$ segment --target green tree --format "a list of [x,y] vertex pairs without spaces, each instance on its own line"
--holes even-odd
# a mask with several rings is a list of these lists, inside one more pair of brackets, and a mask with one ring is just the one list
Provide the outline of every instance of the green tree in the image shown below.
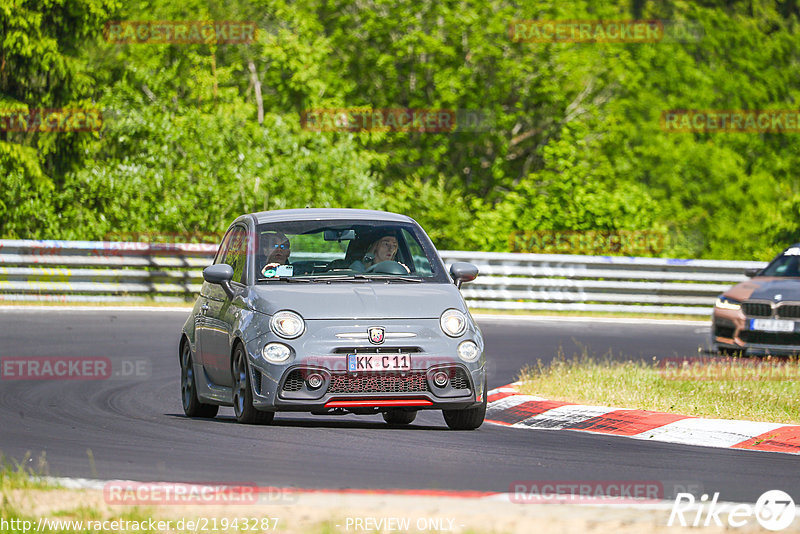
[[[81,50],[87,43],[97,39],[105,21],[118,5],[117,0],[53,0],[45,3],[25,0],[11,0],[0,7],[0,116],[7,118],[18,112],[26,113],[38,109],[93,107],[94,85]],[[54,207],[51,195],[62,186],[65,173],[82,165],[85,151],[97,134],[88,132],[11,131],[5,126],[0,133],[0,237],[22,236],[29,237],[53,235]]]

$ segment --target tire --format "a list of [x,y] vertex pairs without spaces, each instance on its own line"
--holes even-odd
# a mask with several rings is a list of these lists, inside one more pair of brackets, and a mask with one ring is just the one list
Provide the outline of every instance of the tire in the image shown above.
[[194,375],[193,360],[190,346],[187,340],[181,344],[181,393],[182,403],[185,415],[189,417],[210,418],[214,418],[218,412],[219,406],[200,402],[197,395],[196,379]]
[[232,396],[234,411],[237,422],[245,424],[269,424],[274,419],[274,412],[266,412],[255,409],[253,405],[252,387],[247,357],[241,344],[237,344],[231,362],[231,366],[233,381],[233,387]]
[[407,410],[393,409],[382,413],[383,418],[385,422],[391,425],[406,425],[412,423],[415,419],[417,414],[416,410],[409,411]]
[[482,404],[477,407],[473,408],[458,410],[442,410],[444,419],[448,427],[453,430],[474,430],[480,427],[483,423],[485,418],[487,407],[487,385],[484,381],[483,400]]

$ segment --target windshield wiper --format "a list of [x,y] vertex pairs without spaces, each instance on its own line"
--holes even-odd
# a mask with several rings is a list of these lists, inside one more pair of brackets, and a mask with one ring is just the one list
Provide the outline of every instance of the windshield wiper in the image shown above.
[[290,282],[311,282],[312,280],[308,278],[298,277],[287,277],[276,277],[262,278],[258,278],[257,282],[272,281],[276,280]]
[[311,278],[312,281],[317,282],[340,281],[348,281],[367,282],[369,279],[363,275],[359,274],[354,274],[352,275],[344,275],[324,276],[320,276]]
[[389,275],[367,275],[366,277],[373,280],[389,281],[410,282],[414,283],[418,283],[422,282],[422,278],[417,278],[405,276]]
[[412,283],[420,283],[423,279],[404,276],[373,274],[352,274],[350,275],[318,276],[281,277],[259,278],[257,282],[265,282],[278,280],[288,282],[307,282],[305,283],[318,282],[342,281],[355,282],[384,281],[390,282],[394,281]]

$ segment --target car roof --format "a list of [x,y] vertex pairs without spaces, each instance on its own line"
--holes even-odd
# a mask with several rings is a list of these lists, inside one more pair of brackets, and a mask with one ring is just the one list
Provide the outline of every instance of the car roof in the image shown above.
[[341,220],[345,219],[368,220],[377,220],[391,222],[415,222],[409,216],[383,211],[359,209],[333,208],[306,208],[304,209],[291,209],[266,211],[249,214],[255,219],[257,224],[276,222],[313,220]]

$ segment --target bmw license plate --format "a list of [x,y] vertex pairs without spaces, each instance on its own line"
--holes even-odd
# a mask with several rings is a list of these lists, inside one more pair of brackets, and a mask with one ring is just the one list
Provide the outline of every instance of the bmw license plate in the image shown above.
[[794,332],[795,322],[788,320],[766,319],[750,319],[750,330],[766,331],[771,332]]
[[348,372],[355,372],[386,371],[406,371],[410,370],[410,356],[406,354],[347,354]]

